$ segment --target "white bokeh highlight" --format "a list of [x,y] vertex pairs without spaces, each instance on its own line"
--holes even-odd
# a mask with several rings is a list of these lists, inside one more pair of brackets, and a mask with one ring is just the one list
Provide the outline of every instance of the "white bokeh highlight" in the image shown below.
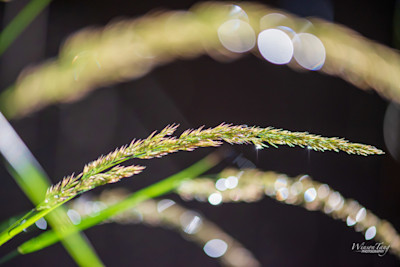
[[183,231],[188,234],[193,234],[197,233],[200,229],[202,225],[202,220],[200,214],[197,213],[192,211],[185,211],[180,217],[180,221],[182,228]]
[[288,35],[284,31],[277,29],[269,29],[261,32],[258,37],[258,47],[261,54],[266,60],[274,64],[283,65],[281,64],[286,64],[290,62],[293,56],[293,45],[292,41]]
[[215,184],[216,189],[220,191],[225,191],[227,189],[226,184],[226,180],[225,178],[221,178],[217,180]]
[[40,218],[39,220],[35,222],[35,224],[38,228],[42,230],[46,230],[47,228],[47,222],[44,218]]
[[80,223],[81,222],[81,218],[80,214],[76,211],[72,209],[69,209],[67,212],[67,214],[73,224],[76,225]]
[[366,216],[366,210],[364,207],[362,208],[357,212],[356,219],[357,222],[361,222]]
[[294,55],[295,59],[299,65],[306,69],[315,71],[321,69],[325,61],[326,55],[325,47],[320,39],[314,35],[309,33],[300,33],[295,35],[293,39]]
[[237,187],[238,183],[238,178],[234,176],[229,176],[231,177],[226,178],[225,183],[226,188],[230,189],[234,189],[233,188]]
[[167,209],[168,208],[174,205],[176,203],[172,200],[168,199],[164,199],[160,200],[157,204],[157,211],[160,213]]
[[217,205],[221,204],[222,200],[222,195],[218,192],[211,194],[208,198],[208,202],[212,205]]
[[349,226],[353,226],[357,223],[354,219],[349,216],[348,216],[346,220],[346,224]]
[[203,248],[204,251],[209,257],[216,258],[223,256],[226,253],[228,246],[226,242],[220,239],[213,239],[209,241],[208,241]]
[[242,53],[246,52],[250,50],[255,46],[256,40],[256,36],[254,31],[252,27],[246,22],[242,20],[238,19],[232,19],[223,23],[218,29],[218,36],[220,41],[225,48],[232,52],[238,53]]
[[304,198],[306,202],[312,202],[316,199],[317,195],[317,192],[314,187],[307,189],[304,194]]
[[376,227],[374,226],[372,226],[368,228],[365,233],[365,238],[366,240],[370,240],[374,238],[376,234]]

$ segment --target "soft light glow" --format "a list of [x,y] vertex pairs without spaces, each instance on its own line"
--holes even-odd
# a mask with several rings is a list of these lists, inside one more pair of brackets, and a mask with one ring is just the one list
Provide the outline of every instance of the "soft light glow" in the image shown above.
[[209,203],[213,205],[217,205],[221,204],[222,200],[222,195],[218,192],[211,194],[208,198]]
[[317,196],[317,192],[314,187],[307,189],[304,194],[304,198],[306,202],[311,202],[315,200]]
[[290,193],[296,196],[298,195],[302,192],[303,188],[303,186],[301,182],[297,181],[298,182],[293,183],[291,187],[290,188]]
[[285,187],[283,187],[279,189],[276,194],[276,199],[279,201],[283,201],[287,199],[289,194],[289,190]]
[[287,34],[284,31],[276,29],[269,29],[261,32],[258,37],[258,47],[261,54],[266,60],[272,63],[282,65],[280,64],[285,64],[289,63],[293,55],[293,45],[291,40]]
[[284,32],[292,39],[296,34],[296,32],[292,29],[290,27],[284,26],[279,26],[275,28],[281,30]]
[[328,205],[332,208],[334,209],[340,204],[341,200],[341,196],[339,192],[333,192],[329,197],[328,201]]
[[348,216],[346,220],[346,222],[348,226],[352,226],[356,224],[356,221],[349,216]]
[[235,18],[235,19],[239,19],[247,21],[249,21],[248,15],[246,13],[240,6],[236,5],[232,5],[230,10],[229,15],[232,19]]
[[363,220],[366,216],[366,210],[365,208],[361,208],[358,212],[356,216],[356,221],[359,222]]
[[197,233],[200,229],[202,224],[202,220],[200,215],[198,213],[191,211],[186,211],[180,216],[180,220],[182,228],[183,231],[188,234],[193,234]]
[[69,209],[67,212],[67,214],[73,224],[76,225],[80,223],[81,222],[81,218],[80,214],[76,211],[72,209]]
[[327,184],[323,184],[319,186],[317,193],[318,193],[318,197],[319,199],[323,199],[327,197],[329,195],[330,191],[330,189],[328,185]]
[[259,144],[256,144],[255,146],[256,150],[262,150],[263,148],[263,146]]
[[266,29],[271,27],[274,25],[283,21],[288,18],[284,15],[279,13],[271,13],[264,16],[260,19],[260,29]]
[[203,248],[204,251],[209,257],[216,258],[223,256],[226,253],[228,246],[226,242],[220,239],[213,239],[209,241],[208,241]]
[[365,233],[365,238],[366,240],[370,240],[374,238],[376,234],[376,227],[374,226],[372,226],[368,228]]
[[299,181],[301,182],[305,180],[309,179],[311,178],[307,175],[304,175],[300,177]]
[[246,22],[239,19],[231,19],[222,24],[218,29],[218,36],[220,41],[225,48],[233,52],[238,53],[242,53],[246,52],[250,50],[255,46],[256,38],[255,33],[251,26]]
[[280,188],[288,186],[287,185],[287,179],[285,177],[281,177],[279,178],[275,181],[274,186],[275,190],[279,190]]
[[162,199],[164,200],[160,200],[157,204],[157,211],[160,213],[167,209],[168,208],[175,204],[176,203],[172,200],[168,199]]
[[325,206],[324,207],[324,212],[328,214],[334,211],[335,210],[339,210],[343,207],[344,203],[344,199],[339,192],[335,191],[329,194],[329,197],[327,202]]
[[236,186],[237,188],[238,182],[238,178],[234,176],[231,176],[226,179],[225,184],[226,188],[231,189],[235,188]]
[[132,222],[137,223],[139,223],[143,221],[143,214],[139,211],[135,209],[131,209],[132,217]]
[[84,214],[88,215],[92,214],[93,205],[92,201],[88,201],[84,203],[84,208],[83,206]]
[[47,223],[45,219],[44,218],[40,218],[39,220],[35,222],[35,224],[38,228],[42,230],[46,230],[47,228]]
[[294,57],[298,64],[306,69],[311,70],[317,70],[321,69],[325,61],[326,55],[325,48],[323,44],[320,39],[313,35],[309,33],[299,33],[294,36],[293,41],[294,53]]
[[216,189],[220,191],[225,191],[227,189],[226,184],[226,179],[224,178],[220,178],[222,179],[218,179],[215,184]]
[[264,191],[266,195],[271,197],[275,195],[275,190],[271,189],[273,188],[267,187],[266,187]]
[[96,201],[92,203],[92,212],[91,216],[95,216],[96,215],[102,210],[106,208],[106,206],[103,202],[97,201]]

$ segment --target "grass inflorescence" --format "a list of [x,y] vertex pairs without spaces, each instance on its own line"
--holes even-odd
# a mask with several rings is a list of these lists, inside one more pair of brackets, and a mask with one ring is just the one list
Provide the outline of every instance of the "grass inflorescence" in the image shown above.
[[125,177],[140,173],[145,168],[142,166],[114,167],[123,162],[134,158],[141,159],[149,159],[159,157],[179,151],[191,151],[197,148],[204,147],[219,147],[224,141],[230,144],[252,144],[259,148],[282,145],[306,147],[319,151],[331,150],[336,152],[343,151],[349,154],[367,155],[378,154],[383,154],[384,152],[372,146],[350,142],[343,139],[334,137],[332,138],[323,137],[305,132],[292,132],[285,130],[270,127],[264,128],[241,125],[233,125],[223,123],[213,128],[205,129],[201,127],[197,129],[190,129],[185,131],[178,137],[171,136],[177,129],[179,125],[169,125],[158,133],[154,132],[147,138],[142,140],[133,140],[130,145],[119,148],[105,156],[103,156],[85,166],[82,173],[77,176],[68,176],[56,185],[51,187],[47,192],[44,202],[38,206],[38,210],[46,209],[63,202],[79,194],[104,184],[116,182]]

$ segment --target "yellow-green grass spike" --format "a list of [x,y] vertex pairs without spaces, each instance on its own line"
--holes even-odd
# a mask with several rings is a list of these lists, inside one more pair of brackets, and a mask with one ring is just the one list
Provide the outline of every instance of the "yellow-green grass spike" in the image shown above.
[[[343,151],[349,154],[354,154],[366,156],[376,154],[384,154],[383,151],[372,146],[356,143],[352,143],[344,139],[335,137],[331,138],[323,137],[305,132],[291,132],[286,130],[271,128],[250,127],[243,125],[233,125],[223,123],[213,128],[203,129],[203,127],[194,130],[192,129],[187,130],[178,137],[170,137],[177,130],[177,125],[170,125],[166,127],[159,133],[153,132],[148,138],[141,140],[133,140],[130,145],[119,148],[105,156],[101,156],[96,160],[86,165],[81,173],[75,178],[68,176],[47,191],[45,201],[38,206],[38,210],[48,209],[61,202],[78,194],[80,188],[83,188],[82,183],[105,170],[130,159],[149,159],[162,157],[168,154],[180,151],[191,151],[197,148],[204,147],[219,147],[224,141],[230,144],[252,144],[260,148],[267,147],[267,144],[274,146],[280,145],[297,146],[310,148],[317,151]],[[140,166],[136,166],[134,175],[144,169]],[[90,183],[86,183],[87,190],[91,189]]]

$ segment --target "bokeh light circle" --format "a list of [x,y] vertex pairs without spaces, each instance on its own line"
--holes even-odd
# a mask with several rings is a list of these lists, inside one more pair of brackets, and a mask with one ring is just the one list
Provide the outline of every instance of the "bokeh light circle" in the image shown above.
[[298,64],[304,68],[310,70],[317,70],[321,69],[325,61],[326,55],[325,47],[320,39],[314,35],[307,33],[299,33],[294,36],[293,41],[294,53],[294,57]]
[[218,29],[218,36],[220,41],[224,47],[230,51],[237,53],[242,53],[246,52],[250,50],[255,46],[256,38],[255,33],[252,27],[246,22],[242,20],[238,19],[232,19],[223,23]]
[[280,64],[285,64],[289,63],[292,58],[293,54],[293,44],[291,40],[287,34],[283,31],[278,29],[269,29],[261,32],[258,37],[258,47],[261,54],[266,60],[272,63],[282,65]]
[[212,239],[206,243],[203,249],[204,251],[209,257],[216,258],[223,256],[227,250],[228,246],[226,242],[220,239]]

